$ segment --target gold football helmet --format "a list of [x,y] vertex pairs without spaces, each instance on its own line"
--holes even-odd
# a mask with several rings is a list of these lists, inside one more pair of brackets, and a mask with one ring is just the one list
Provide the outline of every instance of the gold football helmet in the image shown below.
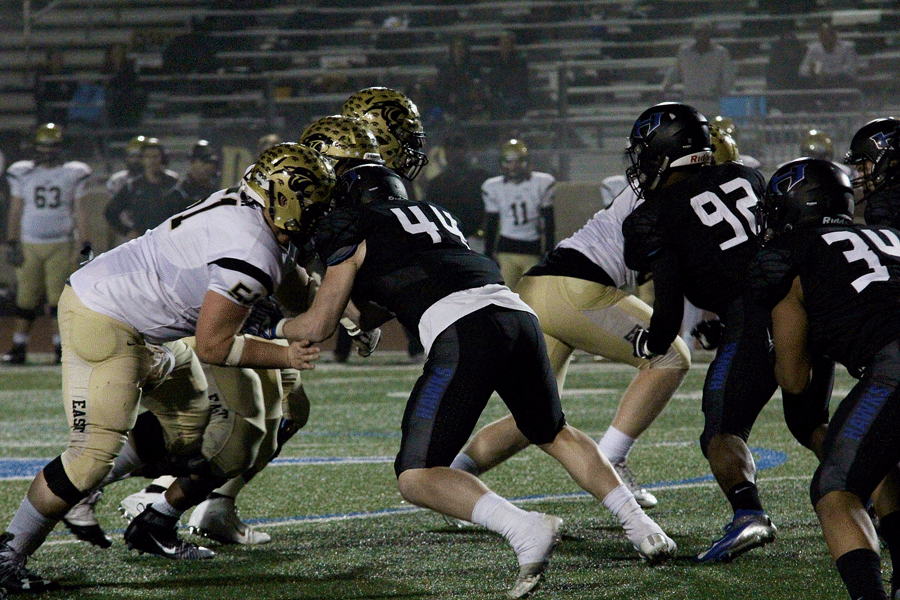
[[722,164],[726,162],[734,162],[741,163],[738,147],[733,137],[715,124],[709,124],[710,144],[713,154],[713,164]]
[[715,116],[711,124],[717,125],[722,130],[736,141],[738,136],[738,130],[736,124],[731,118],[722,116]]
[[34,137],[34,147],[37,162],[42,163],[54,162],[60,154],[62,150],[63,138],[63,132],[61,127],[53,123],[44,123],[36,129]]
[[831,138],[824,132],[820,130],[812,129],[805,134],[802,140],[800,148],[800,156],[804,156],[814,158],[831,161],[834,156],[834,148]]
[[380,154],[387,166],[411,182],[428,162],[428,158],[421,150],[424,145],[425,134],[418,108],[410,99],[400,92],[386,87],[371,87],[356,92],[347,99],[342,107],[342,115],[363,120],[376,138]]
[[510,139],[502,145],[500,152],[500,167],[503,174],[507,177],[513,179],[521,179],[525,177],[529,171],[529,150],[526,144],[522,141],[518,139]]
[[125,147],[126,156],[139,156],[147,140],[146,136],[140,135],[130,138]]
[[321,118],[312,123],[300,136],[299,143],[307,146],[317,151],[324,156],[331,162],[332,166],[336,166],[337,161],[344,159],[354,159],[384,163],[379,151],[378,142],[373,134],[360,119],[338,115]]
[[306,146],[294,143],[282,143],[265,150],[243,178],[242,189],[251,198],[263,206],[274,222],[275,227],[289,233],[309,234],[319,219],[332,208],[331,192],[335,184],[334,170],[321,154]]

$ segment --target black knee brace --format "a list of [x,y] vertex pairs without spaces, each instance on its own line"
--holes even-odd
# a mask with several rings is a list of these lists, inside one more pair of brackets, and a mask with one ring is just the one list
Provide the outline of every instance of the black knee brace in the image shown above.
[[50,490],[57,496],[71,505],[75,505],[85,497],[87,493],[77,489],[66,474],[62,464],[61,457],[58,456],[45,466],[43,470],[44,477]]
[[146,411],[139,415],[134,426],[131,431],[136,453],[145,465],[152,465],[166,458],[167,452],[163,430],[157,418],[153,413]]

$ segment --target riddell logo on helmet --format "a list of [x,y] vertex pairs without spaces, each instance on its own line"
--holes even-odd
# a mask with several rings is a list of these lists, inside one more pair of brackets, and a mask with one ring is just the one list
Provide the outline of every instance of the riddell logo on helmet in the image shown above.
[[710,163],[712,159],[711,154],[707,153],[703,153],[705,154],[695,155],[691,156],[690,161],[691,164],[697,164]]

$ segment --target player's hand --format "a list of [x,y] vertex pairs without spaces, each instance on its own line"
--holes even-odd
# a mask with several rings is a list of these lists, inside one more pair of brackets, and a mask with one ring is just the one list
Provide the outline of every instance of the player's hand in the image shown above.
[[20,242],[16,240],[10,240],[7,245],[6,259],[9,265],[15,268],[21,267],[25,259],[22,250]]
[[78,263],[81,267],[94,259],[94,253],[90,242],[84,242],[83,246],[79,253],[78,259]]
[[356,346],[359,356],[366,358],[372,355],[377,347],[380,341],[382,333],[380,328],[375,328],[368,331],[360,331],[355,334],[350,334],[354,345]]
[[633,355],[636,357],[650,360],[657,355],[648,348],[649,336],[649,330],[644,328],[639,328],[632,339],[633,349]]
[[255,303],[241,331],[243,333],[271,340],[282,336],[278,335],[279,323],[283,328],[284,315],[279,306],[275,301],[269,298],[263,298]]
[[723,339],[725,327],[723,323],[718,319],[708,319],[700,322],[692,329],[691,334],[698,342],[703,349],[708,350],[714,350],[720,345]]
[[315,368],[313,362],[320,358],[321,351],[319,347],[312,346],[310,341],[302,340],[303,341],[293,342],[289,345],[288,352],[291,367],[300,370],[311,370]]

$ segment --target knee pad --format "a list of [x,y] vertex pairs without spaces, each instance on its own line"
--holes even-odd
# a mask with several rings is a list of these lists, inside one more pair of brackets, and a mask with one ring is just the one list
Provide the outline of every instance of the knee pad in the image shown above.
[[49,316],[55,319],[57,318],[58,314],[58,306],[54,305],[50,306],[49,305],[48,312]]
[[59,455],[43,468],[44,477],[50,490],[57,496],[71,505],[75,505],[83,499],[90,490],[84,491],[79,490],[71,481],[65,471],[63,466],[61,457]]
[[178,477],[177,481],[187,501],[194,506],[205,500],[210,493],[224,484],[231,478],[221,474],[217,474],[207,462],[206,467],[199,473]]
[[16,305],[15,310],[15,317],[31,322],[35,320],[38,316],[38,310],[35,308],[24,308]]

